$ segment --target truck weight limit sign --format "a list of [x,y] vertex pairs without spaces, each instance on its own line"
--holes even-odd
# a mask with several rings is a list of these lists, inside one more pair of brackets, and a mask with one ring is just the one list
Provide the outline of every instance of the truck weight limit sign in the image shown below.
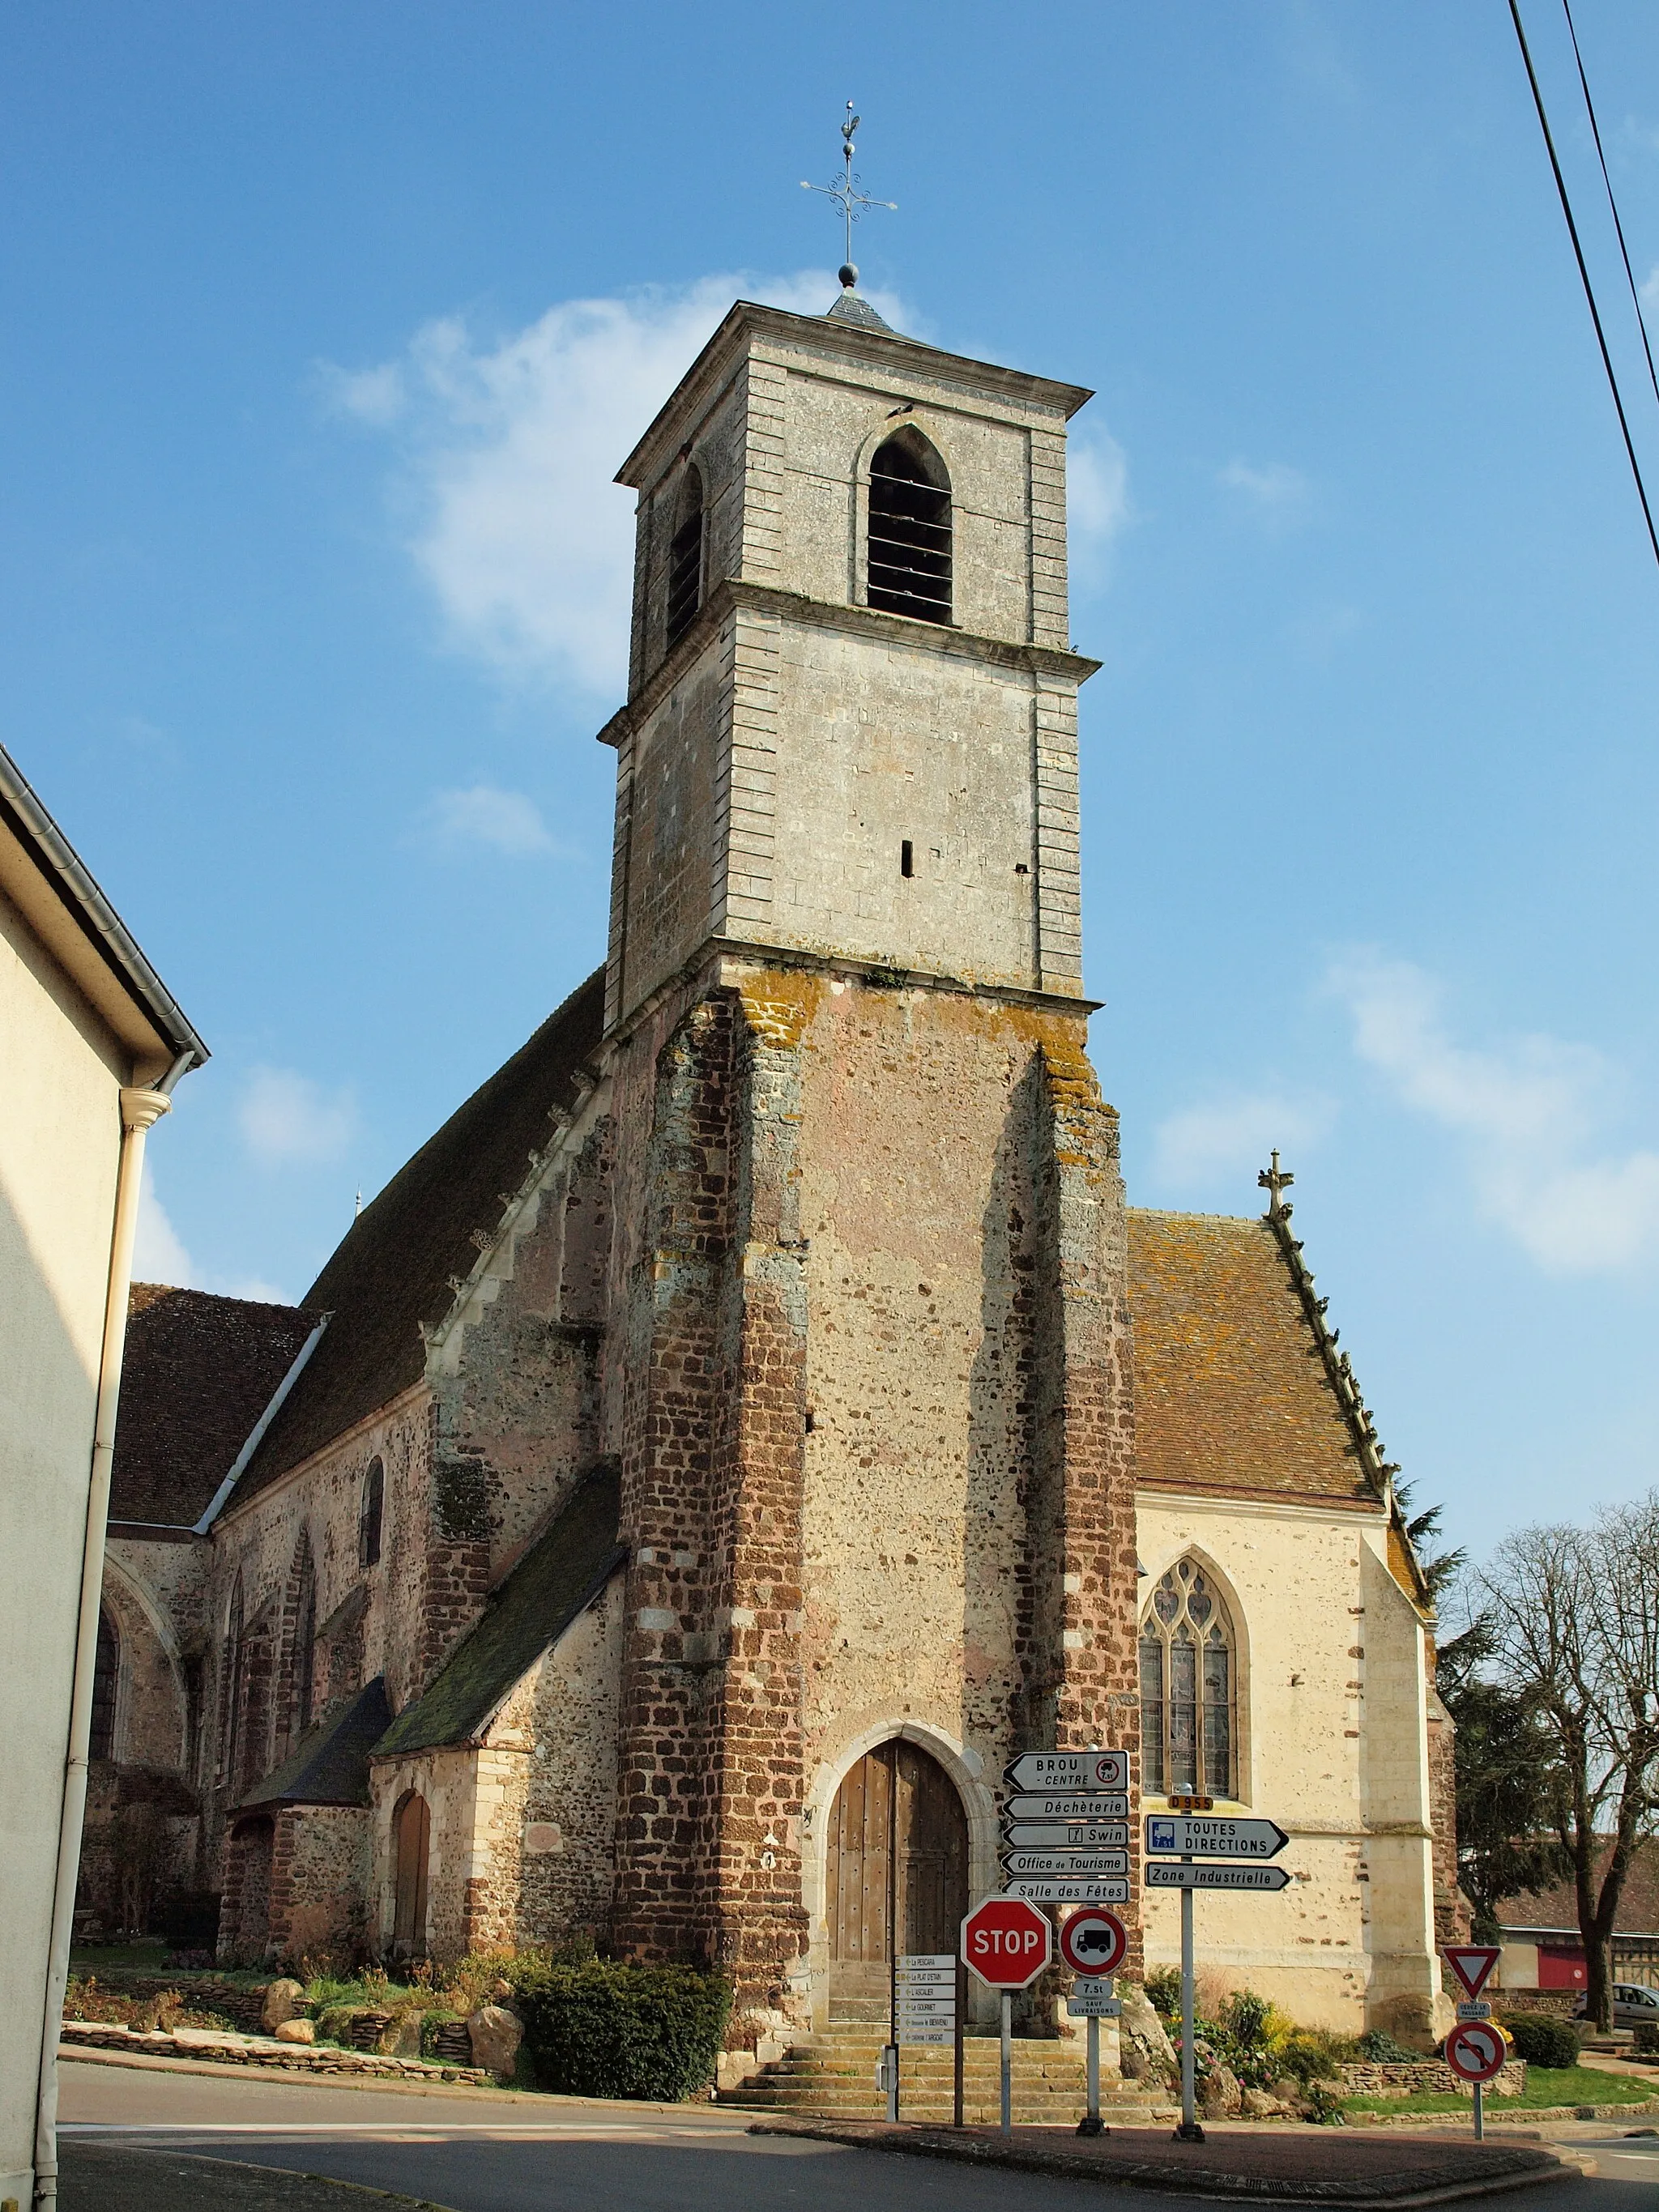
[[1115,1913],[1102,1907],[1085,1907],[1069,1917],[1060,1929],[1059,1946],[1062,1960],[1075,1974],[1090,1978],[1111,1976],[1127,1952],[1127,1934],[1123,1921]]

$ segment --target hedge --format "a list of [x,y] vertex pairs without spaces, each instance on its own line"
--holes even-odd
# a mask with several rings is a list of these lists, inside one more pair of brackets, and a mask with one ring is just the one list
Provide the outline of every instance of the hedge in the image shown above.
[[712,2080],[732,1999],[730,1984],[720,1975],[683,1966],[647,1966],[592,1960],[575,1965],[532,1959],[518,1960],[510,1975],[542,2088],[599,2097],[676,2101],[690,2097]]
[[1511,2039],[1515,2056],[1531,2065],[1552,2070],[1576,2067],[1581,2059],[1578,2038],[1568,2021],[1546,2014],[1516,2013],[1502,2017],[1501,2023]]

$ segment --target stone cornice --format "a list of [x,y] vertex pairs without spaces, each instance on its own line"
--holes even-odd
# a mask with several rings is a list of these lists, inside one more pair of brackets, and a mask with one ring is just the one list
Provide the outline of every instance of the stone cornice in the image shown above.
[[702,413],[711,398],[735,374],[753,337],[769,337],[823,357],[863,364],[878,364],[902,376],[953,385],[1067,420],[1093,395],[1088,388],[942,351],[899,334],[738,301],[733,305],[617,473],[615,481],[638,490],[653,480],[679,444],[687,416]]
[[887,643],[927,649],[1056,681],[1068,687],[1081,684],[1103,665],[1097,660],[1062,649],[995,637],[863,606],[819,599],[801,592],[729,577],[714,586],[687,631],[632,696],[598,733],[598,741],[617,747],[687,674],[731,613],[743,608]]
[[923,989],[944,994],[980,999],[1054,1015],[1086,1018],[1105,1002],[1023,988],[976,981],[924,970],[896,967],[846,953],[823,954],[757,941],[717,936],[706,939],[696,952],[607,1030],[601,1047],[613,1047],[622,1042],[670,997],[696,989],[708,968],[729,961],[753,969],[781,969],[859,981],[881,988]]

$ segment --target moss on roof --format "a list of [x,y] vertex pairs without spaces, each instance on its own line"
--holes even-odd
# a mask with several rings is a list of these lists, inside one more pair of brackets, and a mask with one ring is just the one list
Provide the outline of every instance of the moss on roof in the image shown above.
[[1137,1480],[1193,1490],[1212,1488],[1372,1500],[1355,1453],[1350,1425],[1325,1373],[1322,1356],[1270,1223],[1264,1219],[1129,1210],[1129,1292],[1133,1334]]
[[614,1465],[603,1464],[585,1478],[545,1532],[490,1595],[482,1616],[443,1664],[423,1694],[404,1711],[374,1747],[376,1759],[473,1741],[483,1733],[515,1684],[595,1597],[627,1554],[618,1538],[621,1479]]

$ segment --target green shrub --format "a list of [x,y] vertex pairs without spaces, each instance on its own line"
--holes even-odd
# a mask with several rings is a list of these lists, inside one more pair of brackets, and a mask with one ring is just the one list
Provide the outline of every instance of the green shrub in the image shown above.
[[1644,2022],[1637,2025],[1634,2033],[1634,2049],[1645,2055],[1651,2054],[1659,2055],[1659,2023]]
[[1385,2030],[1373,2029],[1361,2035],[1358,2040],[1358,2054],[1364,2061],[1375,2063],[1419,2063],[1424,2055],[1404,2045]]
[[1305,2092],[1307,2118],[1314,2124],[1340,2126],[1346,2124],[1340,2089],[1316,2079],[1309,2084]]
[[509,1971],[539,2081],[547,2089],[569,2094],[673,2102],[687,2098],[711,2081],[732,2002],[731,1985],[717,1974],[680,1966],[646,1966],[595,1960],[572,1965],[534,1955],[516,1960]]
[[1178,2018],[1181,2011],[1181,1973],[1176,1967],[1158,1967],[1146,1972],[1144,1983],[1145,1993],[1157,2012],[1165,2019]]
[[1564,2019],[1547,2014],[1519,2013],[1504,2017],[1501,2024],[1511,2037],[1514,2055],[1531,2065],[1553,2069],[1576,2067],[1579,2060],[1579,2041],[1571,2024]]
[[1359,2057],[1359,2045],[1352,2039],[1325,2030],[1298,2028],[1286,2037],[1275,2055],[1280,2071],[1309,2088],[1315,2083],[1339,2079],[1342,2065],[1355,2062]]

